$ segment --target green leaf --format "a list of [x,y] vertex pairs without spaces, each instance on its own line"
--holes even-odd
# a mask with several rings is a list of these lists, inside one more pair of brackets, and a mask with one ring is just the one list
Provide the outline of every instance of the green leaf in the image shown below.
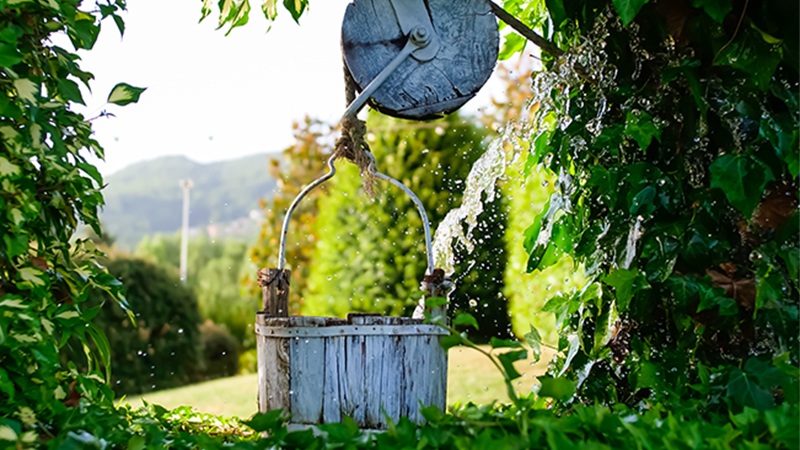
[[13,236],[8,234],[6,234],[2,237],[6,247],[7,256],[11,258],[25,254],[28,250],[28,246],[29,242],[27,238],[24,234],[18,234]]
[[4,157],[0,155],[0,176],[4,176],[15,175],[19,173],[19,167],[16,165],[10,162]]
[[629,211],[631,215],[637,215],[644,206],[644,214],[650,215],[657,207],[653,204],[656,194],[656,189],[651,186],[646,186],[633,197],[630,204]]
[[710,165],[710,186],[722,190],[729,202],[749,220],[760,201],[765,187],[768,182],[775,179],[768,167],[754,161],[751,157],[744,155],[723,155]]
[[100,356],[100,359],[105,369],[106,379],[107,384],[111,384],[111,346],[104,332],[97,327],[94,323],[90,323],[88,330],[91,337],[94,342]]
[[548,10],[550,14],[553,25],[555,29],[559,29],[561,25],[568,17],[568,15],[563,0],[546,0],[545,3]]
[[627,25],[633,20],[640,10],[648,0],[613,0],[613,4],[616,11],[622,20],[623,25]]
[[541,343],[542,339],[538,331],[531,324],[530,331],[523,336],[526,342],[531,348],[534,362],[538,362],[541,357]]
[[108,102],[122,106],[138,102],[140,95],[148,88],[137,88],[125,83],[118,83],[112,90],[108,97]]
[[453,326],[459,325],[473,326],[477,331],[479,328],[477,320],[470,314],[462,313],[457,316],[453,322]]
[[790,247],[781,253],[780,256],[784,261],[789,275],[792,281],[797,285],[798,283],[798,275],[800,272],[800,248],[796,247]]
[[30,104],[37,104],[37,98],[39,94],[39,87],[40,85],[28,79],[18,79],[13,81],[13,84],[19,99]]
[[646,150],[651,143],[653,138],[660,140],[661,130],[654,125],[652,116],[645,112],[641,112],[637,115],[629,111],[626,115],[626,122],[624,134],[634,139],[642,150]]
[[746,29],[733,43],[719,50],[719,54],[715,59],[714,65],[732,67],[751,75],[750,79],[754,81],[757,87],[764,91],[768,89],[773,75],[782,59],[780,47],[766,43],[759,33],[752,29]]
[[771,393],[757,384],[754,377],[746,373],[738,368],[734,368],[729,377],[727,388],[727,395],[732,398],[741,405],[751,407],[760,410],[766,410],[774,407],[774,402]]
[[231,25],[227,32],[226,36],[230,34],[233,29],[248,24],[250,8],[249,0],[240,0],[240,3],[234,5],[236,6],[231,9],[225,21]]
[[100,31],[100,25],[95,23],[94,16],[87,14],[79,13],[80,17],[76,20],[67,22],[67,33],[74,47],[80,49],[91,50],[96,42]]
[[490,344],[493,349],[504,348],[522,348],[522,344],[519,341],[506,339],[500,339],[495,337],[491,337]]
[[541,387],[540,387],[537,395],[541,397],[548,397],[562,402],[570,399],[576,393],[576,387],[574,381],[563,378],[540,377]]
[[448,300],[446,298],[442,297],[429,297],[424,300],[425,306],[427,308],[433,308],[441,306],[446,305],[448,304]]
[[516,33],[510,33],[505,36],[503,45],[498,55],[498,60],[502,61],[508,59],[516,53],[522,51],[527,43],[527,39]]
[[115,23],[117,27],[120,34],[120,38],[124,36],[125,29],[125,25],[124,21],[120,16],[116,14],[112,14],[111,16]]
[[65,79],[58,79],[57,85],[62,98],[65,100],[70,101],[84,105],[86,104],[83,99],[79,88],[77,84],[71,80]]
[[22,61],[22,55],[18,51],[16,45],[12,45],[4,43],[0,43],[0,67],[12,67]]
[[275,20],[277,16],[277,0],[264,0],[262,4],[261,8],[267,20],[271,22]]
[[703,8],[705,12],[717,22],[722,23],[725,17],[732,9],[732,4],[731,0],[693,0],[693,6],[699,8]]
[[634,282],[639,274],[637,269],[633,270],[623,269],[618,269],[613,272],[605,277],[604,276],[603,282],[615,288],[618,309],[622,312],[628,311],[627,310],[634,293]]
[[791,377],[797,378],[800,377],[800,368],[791,363],[790,360],[791,353],[787,351],[779,356],[773,358],[772,363],[775,367]]
[[451,348],[462,344],[462,337],[458,335],[454,334],[443,336],[440,342],[440,345],[444,350],[446,352]]
[[295,22],[299,24],[299,19],[302,15],[308,5],[308,0],[284,0],[283,4],[285,8],[289,11],[295,21]]
[[98,186],[103,187],[103,180],[102,176],[95,166],[91,165],[91,164],[79,162],[76,165],[98,183]]
[[513,364],[515,361],[524,360],[527,358],[527,350],[517,350],[515,351],[511,351],[504,353],[498,354],[497,357],[504,369],[507,375],[509,380],[513,380],[522,376],[519,373],[515,368]]
[[253,430],[257,432],[272,431],[281,427],[285,420],[282,418],[283,410],[279,409],[266,412],[267,413],[257,413],[249,420],[242,421],[242,423],[253,429]]

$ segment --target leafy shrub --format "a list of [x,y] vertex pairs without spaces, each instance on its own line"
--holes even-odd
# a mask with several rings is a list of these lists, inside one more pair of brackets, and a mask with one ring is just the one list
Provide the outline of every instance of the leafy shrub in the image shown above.
[[216,324],[210,320],[206,320],[200,327],[201,338],[205,367],[204,374],[206,378],[216,378],[230,376],[237,374],[239,370],[239,343],[225,327]]
[[553,313],[562,336],[557,347],[563,357],[551,365],[549,374],[574,380],[578,393],[565,399],[564,409],[577,404],[647,405],[655,401],[673,407],[692,405],[702,414],[740,415],[756,409],[781,411],[765,415],[796,414],[798,406],[798,319],[800,236],[798,211],[799,137],[797,2],[759,2],[757,7],[730,0],[678,2],[599,1],[581,2],[568,0],[547,2],[557,42],[570,50],[544,58],[547,69],[534,77],[537,125],[529,136],[532,163],[541,164],[557,174],[556,191],[526,233],[529,272],[549,266],[567,254],[585,267],[587,285],[577,292],[554,296],[543,309]]
[[[185,287],[172,271],[137,258],[117,257],[108,264],[109,272],[125,284],[128,294],[127,298],[136,320],[135,326],[120,306],[113,302],[108,302],[105,293],[94,291],[90,293],[87,305],[100,308],[92,322],[107,336],[111,351],[112,378],[111,385],[117,395],[134,394],[175,387],[200,380],[203,367],[201,350],[200,318],[195,297],[191,290]],[[73,342],[62,350],[62,356],[76,363],[79,368],[87,367],[82,348]]]
[[[186,284],[196,295],[201,316],[224,326],[237,340],[241,349],[254,348],[255,342],[252,327],[256,310],[260,309],[260,295],[243,292],[240,282],[242,277],[256,271],[256,266],[250,263],[247,257],[247,244],[234,238],[212,239],[203,232],[189,239]],[[148,235],[140,241],[136,249],[136,254],[175,271],[179,270],[180,258],[180,233]]]

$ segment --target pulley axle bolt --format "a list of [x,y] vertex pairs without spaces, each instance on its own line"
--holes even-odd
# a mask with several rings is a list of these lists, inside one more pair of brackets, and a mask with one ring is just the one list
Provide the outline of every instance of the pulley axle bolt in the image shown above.
[[414,44],[418,47],[423,48],[429,44],[431,39],[430,34],[426,28],[420,26],[415,28],[414,28],[410,34],[410,38]]

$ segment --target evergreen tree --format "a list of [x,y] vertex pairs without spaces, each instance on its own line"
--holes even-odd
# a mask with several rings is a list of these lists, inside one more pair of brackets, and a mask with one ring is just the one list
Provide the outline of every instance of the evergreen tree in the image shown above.
[[[421,219],[411,199],[396,187],[382,183],[377,186],[377,198],[373,201],[361,193],[361,181],[356,167],[338,162],[339,172],[329,189],[330,194],[320,202],[316,228],[318,236],[303,314],[331,314],[339,316],[355,311],[409,315],[423,294],[418,287],[426,271],[425,242]],[[451,209],[459,206],[465,180],[473,164],[481,155],[486,135],[476,126],[455,115],[440,121],[425,123],[399,121],[373,114],[370,118],[368,139],[381,171],[403,183],[419,196],[425,207],[433,230]],[[451,297],[450,311],[468,310],[479,319],[481,336],[508,336],[510,328],[505,298],[500,295],[506,259],[503,242],[503,234],[506,218],[499,199],[487,205],[475,233],[485,244],[469,255],[463,248],[458,250],[458,265],[454,278],[457,288]]]

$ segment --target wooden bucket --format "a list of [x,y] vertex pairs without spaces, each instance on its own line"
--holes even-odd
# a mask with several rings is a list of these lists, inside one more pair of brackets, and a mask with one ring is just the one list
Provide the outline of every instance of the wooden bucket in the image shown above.
[[259,311],[256,316],[258,371],[258,411],[263,412],[280,408],[291,415],[289,429],[303,429],[326,423],[340,422],[344,416],[350,416],[361,429],[386,429],[387,417],[396,423],[402,416],[419,423],[424,419],[419,412],[421,406],[435,405],[443,412],[446,405],[447,357],[439,342],[448,332],[440,327],[423,323],[420,319],[364,314],[349,314],[347,319],[302,316],[286,317],[287,304],[282,302],[288,297],[288,270],[281,280],[275,268],[264,274],[264,311]]

